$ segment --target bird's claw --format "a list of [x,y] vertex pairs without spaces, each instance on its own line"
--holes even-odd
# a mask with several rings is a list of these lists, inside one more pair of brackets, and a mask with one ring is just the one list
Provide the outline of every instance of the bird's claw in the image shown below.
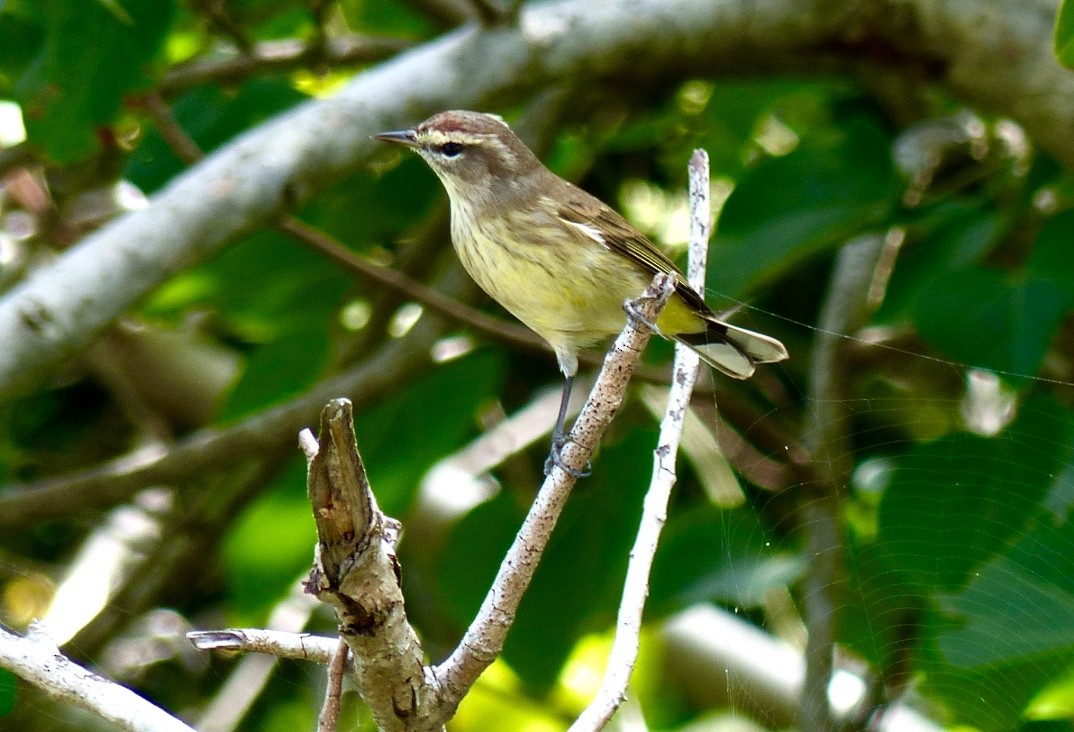
[[581,470],[576,469],[569,466],[564,463],[562,457],[562,450],[567,441],[565,437],[553,438],[551,449],[544,465],[544,472],[545,476],[549,476],[556,465],[565,472],[575,478],[588,477],[591,473],[591,464],[587,461],[586,467]]
[[623,306],[629,320],[634,324],[640,323],[657,335],[663,336],[659,327],[640,312],[636,300],[627,300]]

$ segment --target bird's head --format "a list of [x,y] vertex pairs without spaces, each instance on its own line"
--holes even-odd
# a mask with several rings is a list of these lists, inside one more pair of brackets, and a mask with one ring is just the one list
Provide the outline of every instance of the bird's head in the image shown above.
[[377,134],[374,139],[401,144],[411,148],[423,158],[442,181],[451,197],[462,196],[473,202],[511,194],[511,190],[526,186],[532,175],[544,169],[536,157],[499,116],[469,111],[446,111],[436,114],[410,129]]

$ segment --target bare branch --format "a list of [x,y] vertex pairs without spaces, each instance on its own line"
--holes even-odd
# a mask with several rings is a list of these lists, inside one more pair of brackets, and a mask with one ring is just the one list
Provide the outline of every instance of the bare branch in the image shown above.
[[21,637],[0,627],[0,665],[55,698],[88,710],[121,729],[131,732],[194,732],[192,728],[130,690],[95,674],[67,659],[47,636],[44,626],[32,626],[27,636]]
[[[283,657],[306,659],[325,664],[329,663],[337,643],[336,639],[319,638],[302,634],[301,630],[307,625],[318,603],[304,592],[302,584],[296,581],[287,596],[273,608],[268,620],[268,630],[234,631],[231,639],[241,644],[243,639],[249,641],[249,651],[263,651],[266,655],[252,653],[242,658],[233,668],[197,721],[198,732],[234,732],[242,723],[247,714],[264,691],[272,674],[278,666],[277,659]],[[228,641],[224,636],[230,631],[219,631],[215,641],[216,647],[225,647]]]
[[398,536],[399,524],[383,515],[378,508],[355,443],[351,402],[339,398],[328,403],[322,411],[318,451],[309,464],[308,490],[319,538],[316,560],[306,590],[334,608],[340,623],[340,634],[353,653],[359,691],[382,732],[440,728],[439,722],[426,722],[436,712],[436,682],[424,667],[424,656],[419,639],[407,621],[394,546]]
[[[556,464],[540,489],[477,615],[454,652],[433,671],[441,686],[442,703],[448,719],[476,679],[498,656],[514,619],[521,598],[531,580],[564,505],[577,479],[576,475],[585,468],[605,429],[622,403],[626,387],[635,364],[651,335],[648,328],[636,326],[631,318],[607,356],[592,392],[573,426],[562,452],[562,465]],[[637,303],[638,315],[654,323],[671,292],[670,278],[659,274]]]
[[326,665],[330,663],[337,647],[338,639],[315,635],[257,628],[249,629],[229,629],[189,632],[186,637],[198,650],[223,650],[270,654],[276,657],[307,661]]
[[318,717],[317,732],[336,732],[338,726],[342,693],[343,676],[348,665],[349,650],[345,640],[340,638],[327,671],[327,685],[324,703]]
[[[698,355],[688,347],[676,343],[672,383],[654,457],[653,474],[644,500],[643,513],[630,558],[618,615],[616,631],[605,674],[595,697],[570,729],[574,732],[597,731],[603,729],[624,699],[639,651],[643,614],[649,588],[649,579],[659,540],[667,515],[667,508],[676,479],[675,461],[700,362]],[[695,150],[689,165],[689,181],[691,223],[688,280],[698,292],[704,293],[705,269],[711,228],[708,157],[704,150]]]

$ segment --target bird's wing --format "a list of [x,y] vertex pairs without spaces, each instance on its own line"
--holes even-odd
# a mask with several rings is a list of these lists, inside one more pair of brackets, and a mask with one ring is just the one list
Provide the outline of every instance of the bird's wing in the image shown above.
[[594,197],[572,185],[567,205],[561,204],[557,209],[558,217],[578,234],[596,241],[651,274],[662,273],[675,275],[676,293],[692,308],[703,314],[711,311],[702,297],[688,284],[685,277],[672,260],[613,209]]

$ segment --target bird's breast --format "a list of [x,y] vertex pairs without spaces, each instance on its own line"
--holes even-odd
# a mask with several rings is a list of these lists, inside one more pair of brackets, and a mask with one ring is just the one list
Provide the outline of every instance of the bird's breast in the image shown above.
[[531,226],[519,226],[519,217],[479,216],[465,205],[452,200],[452,240],[462,264],[481,288],[521,321],[557,348],[565,343],[575,348],[589,344],[621,329],[624,323],[623,300],[641,293],[647,283],[637,270],[599,245],[580,246],[553,226],[542,226],[530,216]]

